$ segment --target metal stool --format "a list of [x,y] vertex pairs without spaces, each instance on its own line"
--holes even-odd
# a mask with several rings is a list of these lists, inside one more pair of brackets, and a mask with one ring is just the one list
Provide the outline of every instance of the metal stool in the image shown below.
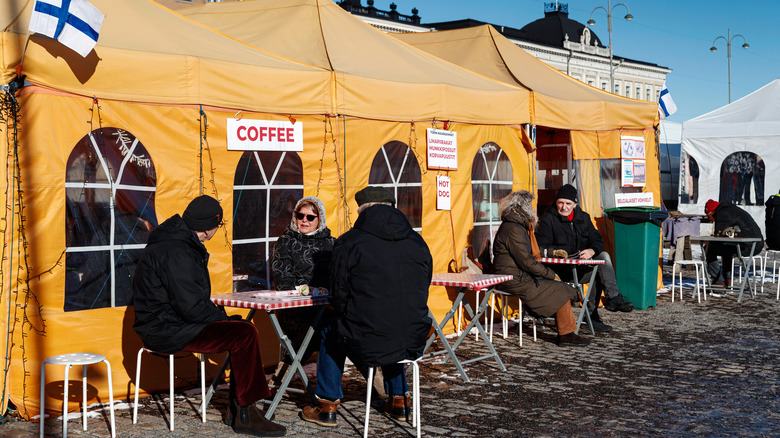
[[83,399],[82,403],[83,411],[82,416],[83,430],[87,431],[87,379],[86,366],[103,362],[107,368],[108,383],[110,407],[111,434],[112,438],[116,436],[115,429],[115,420],[113,402],[112,374],[110,364],[104,355],[89,353],[72,353],[48,357],[43,362],[41,366],[40,420],[40,437],[44,437],[45,387],[45,364],[58,365],[65,365],[63,393],[63,413],[62,417],[63,427],[63,437],[67,438],[68,400],[69,370],[73,365],[81,365],[83,369],[82,387],[83,391]]
[[[396,362],[400,364],[411,364],[413,368],[413,385],[412,394],[413,398],[412,405],[412,426],[416,426],[417,434],[418,438],[421,436],[420,420],[420,396],[419,373],[419,367],[418,362],[421,358],[414,360],[409,360],[407,359]],[[376,367],[369,367],[369,374],[367,378],[367,387],[366,410],[364,429],[364,438],[368,438],[368,432],[369,418],[371,406],[372,384]]]
[[766,249],[764,255],[763,259],[762,272],[762,294],[764,291],[764,286],[766,274],[766,269],[768,262],[768,257],[770,253],[773,254],[773,267],[771,272],[773,281],[778,282],[778,299],[780,299],[780,278],[777,277],[776,274],[778,268],[777,265],[778,260],[777,257],[780,252],[779,250]]
[[[162,353],[158,353],[144,347],[138,350],[137,359],[137,364],[135,386],[135,393],[133,413],[133,424],[137,424],[137,411],[139,394],[141,367],[141,361],[143,352],[155,355],[162,356]],[[168,354],[169,360],[169,387],[170,409],[170,424],[169,428],[172,432],[174,429],[174,361],[175,358],[173,354]],[[200,364],[201,388],[202,400],[201,404],[202,416],[202,422],[206,423],[206,400],[205,377],[205,355],[200,353],[196,353],[199,357]]]
[[[502,291],[494,290],[493,300],[497,294],[501,302],[502,330],[503,328],[503,339],[508,338],[509,311],[508,300],[515,297],[518,301],[518,311],[519,319],[518,324],[519,346],[522,346],[522,317],[523,313],[522,306],[522,300],[517,296]],[[490,314],[490,326],[493,327],[494,315],[495,311]],[[491,329],[490,337],[492,342],[492,331]]]
[[[704,290],[704,299],[707,300],[707,293],[706,289],[707,281],[707,275],[706,268],[703,261],[697,260],[678,260],[673,263],[671,294],[672,302],[674,302],[675,273],[679,265],[679,280],[680,300],[683,301],[682,288],[682,267],[688,265],[693,265],[696,273],[696,292],[699,304],[701,302],[700,281]],[[699,273],[700,269],[702,278],[700,279]]]

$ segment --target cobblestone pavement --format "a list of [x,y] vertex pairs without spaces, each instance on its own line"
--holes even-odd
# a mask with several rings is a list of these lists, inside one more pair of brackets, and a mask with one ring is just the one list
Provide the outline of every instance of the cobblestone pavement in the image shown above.
[[[699,305],[687,289],[684,302],[671,302],[669,293],[658,294],[657,307],[628,313],[600,312],[605,322],[616,327],[613,332],[595,336],[586,348],[562,348],[555,345],[554,330],[539,326],[538,342],[532,342],[530,323],[525,323],[522,349],[518,344],[516,326],[507,340],[495,331],[494,343],[508,371],[502,372],[491,359],[465,366],[472,383],[463,383],[452,364],[425,362],[421,365],[422,431],[424,436],[458,437],[661,436],[665,437],[720,436],[780,437],[780,331],[778,320],[780,301],[775,301],[774,284],[771,291],[737,304],[736,293],[710,298]],[[197,409],[200,396],[177,394],[174,432],[167,431],[167,399],[146,397],[139,411],[139,424],[132,425],[132,411],[127,403],[117,405],[117,435],[122,437],[179,436],[232,437],[232,430],[220,421],[226,408],[226,390],[219,391],[209,406],[207,424],[200,423]],[[351,367],[344,378],[346,397],[340,408],[339,427],[326,430],[299,420],[297,411],[308,402],[304,396],[286,396],[276,413],[276,420],[288,427],[287,436],[361,437],[365,410],[365,380]],[[398,423],[381,414],[381,402],[375,404],[371,415],[371,437],[410,436],[415,432],[411,425]],[[13,419],[0,426],[0,436],[25,437],[37,434],[39,424]],[[82,432],[77,419],[69,421],[70,436],[108,436],[108,428],[104,417],[91,418],[87,432]],[[478,357],[488,350],[471,335],[458,351],[460,358]],[[51,418],[47,424],[47,436],[61,436],[61,422]]]

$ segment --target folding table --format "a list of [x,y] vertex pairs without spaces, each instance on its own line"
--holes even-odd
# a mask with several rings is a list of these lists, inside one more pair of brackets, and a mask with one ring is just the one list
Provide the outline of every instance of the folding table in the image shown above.
[[[314,297],[310,296],[301,296],[295,291],[247,291],[210,296],[212,301],[218,306],[251,309],[246,318],[250,322],[256,310],[263,310],[267,312],[275,332],[283,348],[292,360],[292,365],[287,371],[274,397],[265,413],[265,417],[270,420],[283,395],[286,391],[295,392],[304,392],[296,389],[287,389],[297,371],[307,389],[308,387],[308,380],[300,362],[314,333],[328,301],[327,296]],[[298,351],[294,349],[290,340],[284,333],[274,312],[280,310],[305,307],[319,306],[319,310],[310,325]],[[226,358],[219,370],[204,399],[204,403],[208,403],[213,394],[216,383],[222,376],[230,359]]]
[[[458,288],[458,294],[451,307],[441,322],[437,322],[433,314],[429,311],[434,331],[428,339],[423,353],[422,358],[432,357],[437,355],[446,354],[456,367],[465,382],[471,382],[463,369],[463,365],[485,359],[494,357],[502,371],[506,371],[505,367],[479,320],[488,306],[489,300],[496,285],[512,279],[512,275],[473,274],[462,273],[433,274],[431,286],[449,286]],[[476,327],[480,335],[489,349],[490,354],[464,361],[460,361],[454,353],[473,327]],[[452,345],[447,341],[442,329],[453,316],[462,302],[471,319],[469,324]],[[476,314],[472,309],[465,295],[468,290],[484,290],[486,294],[479,304]],[[437,337],[441,340],[445,350],[429,353],[425,353],[431,346]]]
[[[589,311],[587,311],[587,304],[590,292],[593,287],[599,265],[605,265],[605,260],[585,259],[581,259],[575,258],[571,259],[565,258],[556,258],[542,257],[538,261],[545,264],[568,265],[572,266],[573,283],[582,301],[582,307],[577,318],[577,329],[574,334],[579,333],[581,323],[586,317],[591,334],[595,334]],[[589,281],[590,287],[585,292],[583,285],[579,283],[579,277],[577,271],[577,266],[584,265],[593,266]]]
[[751,249],[749,254],[754,254],[756,243],[761,242],[763,246],[763,242],[762,238],[743,237],[704,236],[691,236],[690,238],[691,242],[698,242],[702,248],[702,258],[706,264],[706,251],[703,245],[707,242],[718,242],[730,245],[736,245],[738,257],[744,273],[746,281],[741,283],[738,298],[738,303],[741,303],[741,300],[745,286],[746,282],[752,296],[755,297],[756,290],[751,283],[748,274],[748,267],[747,262],[743,256],[741,250],[741,243],[751,243]]

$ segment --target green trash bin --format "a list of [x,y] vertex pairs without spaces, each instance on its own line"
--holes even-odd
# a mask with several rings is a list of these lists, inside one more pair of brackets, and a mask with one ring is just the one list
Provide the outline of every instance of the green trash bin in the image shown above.
[[657,207],[624,207],[605,210],[613,226],[614,264],[617,283],[621,293],[626,299],[634,304],[636,309],[643,309],[656,306],[657,284],[661,224],[668,215]]

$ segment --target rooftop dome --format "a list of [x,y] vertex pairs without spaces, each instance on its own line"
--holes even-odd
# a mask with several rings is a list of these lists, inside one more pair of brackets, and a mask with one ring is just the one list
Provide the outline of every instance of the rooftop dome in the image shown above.
[[545,3],[545,17],[535,21],[521,28],[519,37],[527,41],[555,47],[564,47],[564,41],[582,42],[586,45],[593,45],[604,48],[605,47],[595,33],[584,25],[574,20],[568,19],[568,4],[561,4],[555,3]]

